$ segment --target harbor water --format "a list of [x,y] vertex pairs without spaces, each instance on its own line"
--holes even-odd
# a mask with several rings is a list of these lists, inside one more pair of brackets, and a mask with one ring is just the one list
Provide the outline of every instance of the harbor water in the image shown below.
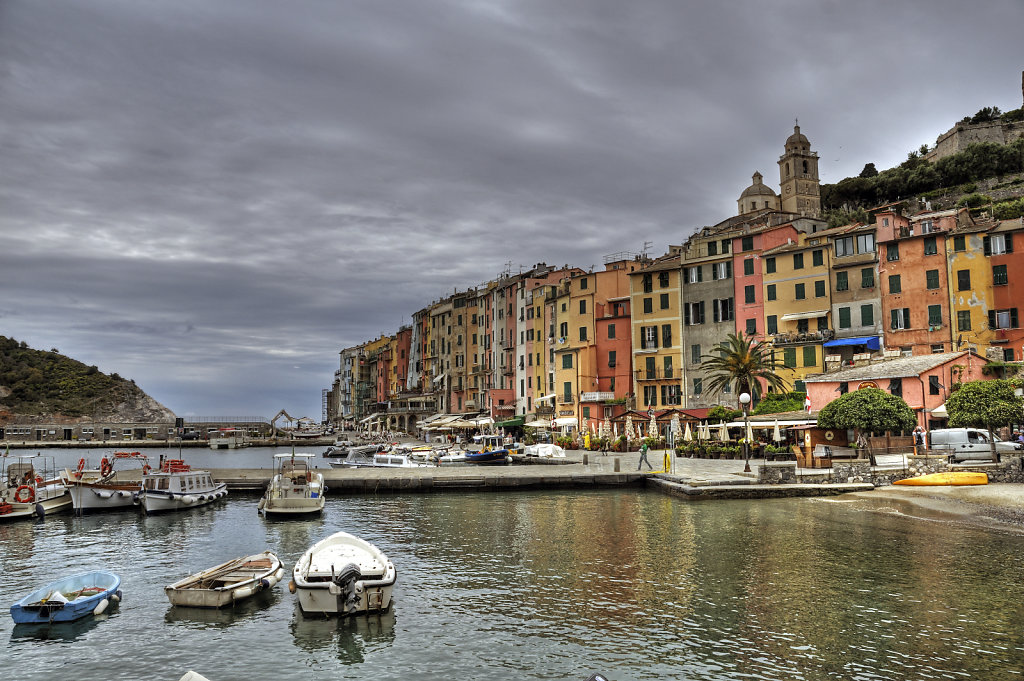
[[[143,679],[175,681],[190,668],[212,679],[427,679],[468,681],[494,679],[578,679],[599,670],[612,679],[1016,679],[1024,667],[1024,536],[870,511],[840,498],[691,502],[647,489],[574,492],[465,493],[329,497],[322,518],[268,521],[256,513],[257,496],[237,494],[198,510],[146,517],[135,511],[0,524],[0,603],[6,606],[51,578],[98,567],[120,573],[125,600],[104,614],[72,625],[15,628],[8,615],[0,623],[6,677],[21,681],[73,678],[77,681]],[[172,608],[162,589],[183,576],[228,559],[270,548],[290,567],[307,546],[340,529],[360,536],[382,547],[398,568],[393,607],[387,614],[341,619],[302,616],[285,584],[225,611]],[[210,453],[224,461],[249,457]]]

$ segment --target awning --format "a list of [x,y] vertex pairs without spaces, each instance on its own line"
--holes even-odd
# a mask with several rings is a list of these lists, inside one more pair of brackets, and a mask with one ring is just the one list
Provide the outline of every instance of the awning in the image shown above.
[[364,424],[368,422],[372,419],[374,419],[378,416],[375,414],[371,414],[371,415],[360,420],[359,423]]
[[494,420],[489,416],[486,416],[477,418],[474,419],[470,419],[470,422],[477,426],[490,425],[494,425]]
[[544,420],[533,420],[524,424],[525,427],[538,428],[548,428],[550,425],[550,421]]
[[828,315],[828,310],[817,311],[793,313],[784,314],[781,318],[782,321],[802,320],[803,319],[819,318]]
[[930,411],[930,415],[935,418],[940,419],[948,419],[948,413],[946,409],[946,405],[944,402],[943,404],[935,408]]
[[559,417],[554,420],[556,426],[574,426],[578,424],[577,417],[573,416],[569,416],[565,417]]
[[440,381],[445,378],[447,374],[443,373],[433,379],[433,383],[436,383]]
[[536,399],[536,403],[539,403],[550,400],[554,400],[557,396],[556,394],[550,394]]
[[864,345],[871,350],[880,350],[880,338],[877,336],[867,336],[865,337],[856,337],[835,339],[824,343],[824,347],[849,346]]
[[516,427],[524,425],[525,418],[521,416],[519,416],[503,421],[497,422],[493,425],[496,427]]

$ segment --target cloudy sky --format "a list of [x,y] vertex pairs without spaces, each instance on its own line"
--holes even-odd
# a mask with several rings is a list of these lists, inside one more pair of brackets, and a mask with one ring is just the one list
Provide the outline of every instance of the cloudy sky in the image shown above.
[[757,169],[778,189],[777,160],[796,117],[820,157],[824,183],[857,174],[868,161],[884,170],[983,106],[1020,107],[1024,8],[1020,0],[928,1],[439,0],[0,0],[0,333],[128,377],[179,415],[271,416],[281,409],[318,418],[342,348],[394,331],[416,310],[445,295],[540,262],[601,267],[604,255],[619,251],[662,253],[694,231],[735,214],[735,200]]

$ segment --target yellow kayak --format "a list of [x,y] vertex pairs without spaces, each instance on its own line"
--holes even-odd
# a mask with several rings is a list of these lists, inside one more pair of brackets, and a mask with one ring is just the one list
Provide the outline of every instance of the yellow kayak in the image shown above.
[[929,474],[917,477],[893,481],[893,485],[922,486],[972,485],[983,485],[988,483],[987,474],[980,472],[961,472],[946,472]]

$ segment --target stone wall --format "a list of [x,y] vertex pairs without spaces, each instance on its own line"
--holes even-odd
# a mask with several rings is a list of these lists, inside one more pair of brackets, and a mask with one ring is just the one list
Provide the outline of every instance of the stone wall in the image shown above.
[[832,477],[835,482],[848,483],[871,483],[877,486],[891,485],[895,480],[917,477],[928,474],[949,471],[985,472],[992,483],[1024,483],[1024,457],[1015,455],[1003,457],[999,463],[950,464],[945,456],[907,456],[907,468],[881,467],[871,466],[868,460],[858,460],[834,462],[832,468]]
[[942,158],[959,152],[965,149],[968,145],[983,142],[991,142],[1002,145],[1009,144],[1024,135],[1024,123],[1020,122],[1005,123],[1000,121],[992,121],[981,123],[971,124],[959,123],[948,131],[937,138],[935,147],[923,157],[927,160],[934,163]]
[[758,467],[758,484],[794,484],[798,482],[796,471],[796,462],[768,462]]

